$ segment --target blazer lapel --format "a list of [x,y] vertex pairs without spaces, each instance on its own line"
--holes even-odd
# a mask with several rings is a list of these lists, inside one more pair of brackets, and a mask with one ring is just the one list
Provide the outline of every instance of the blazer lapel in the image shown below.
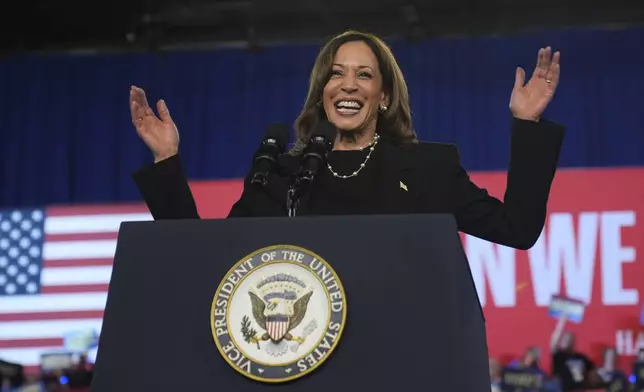
[[381,147],[381,153],[379,159],[379,165],[381,169],[380,194],[382,207],[386,213],[412,213],[416,211],[418,200],[421,195],[421,185],[417,181],[418,171],[417,156],[418,150],[414,145],[410,146],[398,146],[388,141],[384,141],[376,148]]

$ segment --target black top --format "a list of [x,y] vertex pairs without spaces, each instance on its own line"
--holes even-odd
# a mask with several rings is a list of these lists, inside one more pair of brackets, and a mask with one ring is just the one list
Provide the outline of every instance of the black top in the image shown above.
[[[355,214],[362,214],[377,213],[380,209],[380,200],[377,189],[380,168],[381,164],[379,151],[376,147],[370,158],[357,176],[344,179],[333,176],[330,170],[325,169],[314,182],[308,202],[309,214],[324,215]],[[365,162],[369,149],[358,151],[332,151],[328,156],[328,162],[336,173],[340,175],[349,175],[360,168],[361,164]]]
[[588,373],[595,368],[594,364],[588,357],[581,353],[558,351],[553,354],[552,366],[553,370],[552,373],[561,381],[562,389],[566,391],[584,390],[588,385]]
[[[364,169],[355,177],[347,179],[336,178],[325,168],[317,178],[311,191],[301,199],[297,215],[440,213],[450,213],[455,216],[459,230],[482,239],[520,249],[528,249],[537,241],[545,222],[547,202],[564,134],[564,126],[543,120],[536,122],[512,119],[511,149],[506,192],[502,202],[471,182],[460,161],[457,149],[453,144],[427,143],[398,145],[382,137]],[[133,175],[154,219],[174,219],[199,218],[196,206],[182,167],[180,156],[176,155],[163,161],[146,167]],[[269,184],[263,189],[252,187],[247,177],[241,198],[231,207],[229,218],[271,216],[287,216],[286,199],[289,175],[299,167],[300,157],[286,154],[280,157],[280,172],[269,176]],[[369,150],[359,151],[335,151],[329,154],[329,162],[338,174],[349,174],[359,168]]]

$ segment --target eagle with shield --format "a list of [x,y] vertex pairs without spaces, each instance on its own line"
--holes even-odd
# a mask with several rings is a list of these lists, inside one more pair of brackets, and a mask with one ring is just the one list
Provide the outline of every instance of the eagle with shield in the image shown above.
[[305,316],[313,291],[307,289],[307,285],[296,277],[289,274],[280,273],[263,279],[256,285],[255,290],[249,291],[253,316],[258,326],[266,332],[260,335],[250,326],[250,321],[246,315],[242,321],[242,333],[247,343],[256,343],[260,349],[259,341],[268,341],[270,347],[265,347],[271,355],[280,355],[286,352],[286,341],[295,341],[298,345],[303,343],[305,336],[295,337],[290,332],[300,325]]

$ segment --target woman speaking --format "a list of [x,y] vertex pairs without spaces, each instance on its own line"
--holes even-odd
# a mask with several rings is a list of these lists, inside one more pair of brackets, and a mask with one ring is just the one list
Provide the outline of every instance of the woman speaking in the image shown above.
[[[309,89],[303,109],[295,123],[296,143],[292,150],[279,158],[280,169],[263,188],[251,187],[247,178],[242,196],[232,207],[228,217],[287,216],[286,199],[289,175],[299,168],[302,154],[314,127],[319,121],[328,121],[338,129],[332,151],[328,154],[325,166],[299,207],[299,215],[431,213],[452,213],[461,232],[517,249],[528,249],[536,242],[544,225],[548,198],[564,134],[564,127],[540,118],[553,96],[560,76],[559,52],[552,53],[550,47],[539,49],[536,68],[527,84],[524,69],[517,68],[509,106],[512,114],[511,155],[504,201],[491,196],[472,182],[460,162],[457,148],[450,144],[419,142],[413,130],[407,85],[392,53],[383,41],[371,34],[349,31],[333,38],[321,49],[311,73]],[[134,178],[154,219],[200,218],[181,164],[178,131],[163,100],[157,102],[158,118],[148,104],[143,90],[133,86],[130,93],[131,115],[138,134],[153,153],[155,162],[136,173]]]

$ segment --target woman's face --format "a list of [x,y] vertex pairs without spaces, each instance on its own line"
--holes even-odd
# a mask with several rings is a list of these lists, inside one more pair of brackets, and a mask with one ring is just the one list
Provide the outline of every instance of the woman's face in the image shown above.
[[337,50],[334,59],[330,78],[323,90],[323,106],[328,118],[338,129],[348,131],[363,130],[371,127],[375,130],[379,105],[385,105],[385,97],[382,87],[382,80],[377,59],[375,55],[367,44],[361,41],[353,41],[344,44]]
[[565,351],[572,351],[574,348],[574,336],[569,332],[564,332],[561,337],[560,342],[560,350]]
[[536,353],[532,350],[529,350],[525,352],[523,360],[523,365],[527,367],[531,367],[536,365],[537,361],[537,357]]

